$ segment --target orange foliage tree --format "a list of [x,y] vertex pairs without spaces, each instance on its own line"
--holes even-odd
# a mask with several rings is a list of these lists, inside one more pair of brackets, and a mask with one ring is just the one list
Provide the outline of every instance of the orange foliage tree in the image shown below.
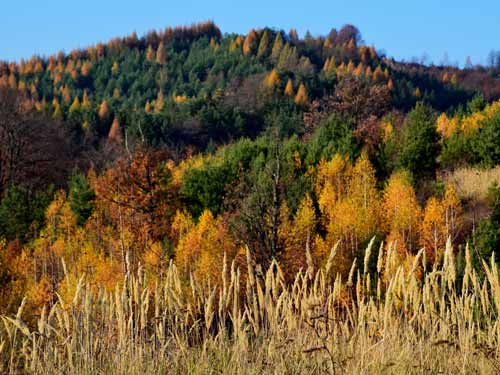
[[325,257],[336,242],[341,240],[341,244],[337,271],[345,273],[354,258],[370,238],[377,233],[380,221],[379,195],[376,186],[375,170],[364,153],[357,161],[354,166],[344,157],[337,155],[328,162],[322,161],[319,166],[315,188],[321,213],[321,221],[326,230],[326,237],[316,239],[316,254],[321,258]]
[[307,266],[307,251],[313,251],[312,247],[315,233],[316,217],[312,199],[308,194],[302,201],[293,219],[289,221],[288,214],[288,210],[286,206],[282,207],[281,213],[282,217],[281,224],[279,231],[279,235],[284,245],[280,261],[288,279],[291,281],[296,274],[300,269],[306,270]]
[[256,31],[252,29],[247,36],[244,41],[243,46],[243,54],[246,56],[252,55],[257,46],[258,35],[257,35]]
[[382,205],[384,214],[383,223],[386,231],[389,233],[387,242],[397,242],[397,249],[403,256],[407,251],[413,252],[417,249],[418,237],[420,228],[421,210],[416,198],[415,192],[411,184],[408,172],[404,171],[399,171],[392,174],[383,193],[383,201]]
[[209,279],[214,283],[219,284],[224,258],[232,260],[238,251],[234,241],[229,235],[226,224],[222,218],[215,218],[210,211],[206,210],[201,215],[197,224],[193,223],[191,218],[186,214],[182,213],[178,213],[174,219],[175,227],[179,239],[176,247],[175,256],[176,264],[187,277],[191,273],[199,279]]
[[299,87],[296,95],[294,100],[297,105],[302,106],[307,106],[309,103],[309,99],[306,88],[305,87],[303,83],[301,83]]
[[455,191],[451,185],[447,185],[445,191],[443,198],[441,199],[434,197],[429,198],[423,214],[421,240],[421,244],[425,249],[428,258],[432,263],[439,260],[445,248],[448,237],[451,241],[455,241],[460,234],[462,223],[462,207],[459,199]]
[[166,162],[166,155],[160,150],[139,149],[133,155],[119,158],[112,167],[95,180],[93,184],[96,194],[96,214],[99,218],[91,222],[96,233],[103,233],[102,222],[106,222],[110,224],[115,234],[115,250],[124,263],[126,254],[130,252],[130,260],[135,264],[145,251],[153,243],[163,240],[170,235],[170,220],[176,210],[176,194],[171,182],[171,172]]
[[427,203],[423,213],[421,240],[421,246],[425,248],[427,257],[432,263],[438,260],[444,249],[446,242],[446,231],[445,208],[440,200],[435,197],[431,197]]

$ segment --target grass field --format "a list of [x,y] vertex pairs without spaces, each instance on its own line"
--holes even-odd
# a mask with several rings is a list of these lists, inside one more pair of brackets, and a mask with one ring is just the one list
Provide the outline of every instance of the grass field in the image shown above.
[[[497,319],[500,308],[500,279],[495,265],[484,264],[480,276],[473,267],[467,250],[465,274],[458,276],[452,248],[448,243],[442,265],[424,271],[423,252],[401,263],[392,247],[377,249],[368,247],[364,258],[354,263],[348,278],[344,281],[329,272],[336,259],[334,248],[325,267],[320,269],[309,268],[296,276],[294,284],[286,285],[278,264],[273,264],[265,274],[259,274],[248,252],[245,271],[230,264],[223,272],[219,287],[193,280],[182,280],[173,263],[167,269],[161,282],[151,284],[140,270],[134,275],[129,275],[113,294],[97,291],[80,279],[72,302],[60,301],[43,311],[36,324],[30,328],[23,322],[23,305],[15,317],[3,317],[0,326],[0,373],[13,374],[352,374],[500,374],[500,325]],[[370,271],[369,259],[376,259],[376,270]]]

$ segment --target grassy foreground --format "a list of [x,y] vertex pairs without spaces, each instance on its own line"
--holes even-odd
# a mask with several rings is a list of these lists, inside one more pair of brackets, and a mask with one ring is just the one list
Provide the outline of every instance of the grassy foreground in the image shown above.
[[[42,313],[33,331],[24,323],[22,305],[16,317],[3,317],[0,326],[0,374],[67,374],[397,374],[498,374],[500,370],[500,324],[497,319],[500,308],[500,281],[496,264],[483,264],[485,277],[480,277],[472,267],[468,250],[464,277],[458,281],[452,248],[448,243],[442,265],[423,274],[423,252],[401,267],[393,247],[374,255],[369,245],[364,259],[353,264],[347,281],[329,274],[335,259],[335,248],[324,268],[316,270],[312,267],[297,275],[293,284],[286,286],[279,266],[274,263],[265,274],[260,273],[247,252],[247,269],[241,270],[234,264],[224,269],[219,287],[191,280],[183,281],[173,263],[167,269],[161,282],[150,285],[142,272],[127,276],[123,284],[113,293],[97,291],[80,279],[72,303],[61,300]],[[369,259],[377,259],[376,272],[369,273]]]

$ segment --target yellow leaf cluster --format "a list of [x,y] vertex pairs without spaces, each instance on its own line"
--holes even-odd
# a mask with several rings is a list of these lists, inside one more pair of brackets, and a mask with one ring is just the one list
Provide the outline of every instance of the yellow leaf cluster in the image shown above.
[[[222,267],[225,254],[229,259],[233,258],[237,250],[233,241],[230,237],[224,224],[220,218],[216,219],[210,211],[205,210],[200,217],[198,224],[190,226],[184,233],[180,232],[180,236],[178,244],[176,248],[176,263],[185,275],[193,274],[200,279],[209,279],[215,283],[219,283],[220,273]],[[189,223],[178,223],[177,225],[186,229],[189,225]],[[185,221],[189,219],[181,218]],[[177,221],[181,221],[180,217]]]

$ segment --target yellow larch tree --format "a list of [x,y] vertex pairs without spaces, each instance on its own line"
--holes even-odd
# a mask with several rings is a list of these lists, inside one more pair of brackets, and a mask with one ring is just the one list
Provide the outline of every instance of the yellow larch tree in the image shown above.
[[72,74],[75,70],[76,69],[74,60],[73,60],[70,58],[67,62],[65,69],[65,71],[67,74],[72,75]]
[[278,61],[280,55],[284,45],[283,40],[281,33],[277,33],[277,34],[274,41],[271,53],[271,61],[276,62]]
[[487,116],[485,115],[485,111],[479,111],[472,114],[463,118],[461,122],[461,131],[466,135],[470,135],[475,133],[478,129],[482,128],[484,121],[487,120]]
[[245,39],[243,45],[243,54],[246,56],[252,55],[255,49],[256,49],[258,37],[256,31],[252,29],[248,34]]
[[228,260],[232,260],[236,254],[237,250],[234,242],[230,237],[225,224],[221,219],[216,219],[209,210],[205,210],[200,217],[198,224],[191,226],[181,234],[176,249],[175,262],[186,277],[191,273],[199,279],[209,279],[214,283],[219,284],[224,258],[225,254]]
[[294,100],[297,105],[300,106],[307,106],[309,103],[309,99],[306,88],[305,87],[303,83],[301,83],[299,87],[296,95]]
[[162,65],[166,64],[167,58],[164,43],[162,42],[159,43],[156,53],[156,62],[160,65]]
[[215,38],[213,37],[212,37],[209,44],[212,49],[217,50],[219,48],[219,44]]
[[435,197],[431,197],[428,201],[424,210],[422,223],[420,245],[425,248],[427,258],[432,263],[439,259],[444,249],[446,242],[446,230],[445,209],[440,200]]
[[458,128],[459,130],[459,119],[456,117],[449,118],[446,114],[447,113],[442,113],[437,119],[437,130],[441,135],[444,139],[448,139]]
[[362,62],[361,61],[355,69],[354,68],[353,75],[356,77],[361,77],[365,72],[365,68]]
[[323,44],[323,51],[327,53],[331,51],[333,47],[333,45],[330,39],[331,38],[326,38]]
[[387,119],[384,119],[381,124],[382,138],[383,142],[386,143],[393,138],[394,134],[394,127],[391,121]]
[[174,103],[179,104],[183,104],[188,102],[188,97],[185,95],[177,95],[175,92],[172,97],[174,102]]
[[265,78],[263,84],[266,89],[273,90],[279,85],[280,81],[279,74],[277,70],[278,69],[273,69]]
[[341,240],[336,271],[345,274],[357,253],[377,231],[380,223],[379,194],[376,188],[375,170],[364,153],[356,162],[354,166],[344,157],[337,155],[328,162],[321,162],[318,167],[316,184],[315,189],[321,214],[321,222],[326,232],[326,238],[317,238],[315,244],[315,254],[323,260],[329,253],[331,248],[337,241]]
[[100,105],[99,108],[98,112],[98,116],[101,120],[105,120],[109,118],[110,113],[108,104],[106,100],[103,100]]
[[297,273],[301,269],[305,270],[307,267],[307,248],[312,253],[315,234],[314,230],[316,221],[316,217],[313,202],[308,194],[303,199],[292,221],[288,220],[288,209],[282,206],[282,225],[280,226],[279,235],[284,245],[283,253],[280,261],[284,268],[286,276],[291,280]]
[[462,217],[463,209],[458,195],[452,185],[448,184],[446,187],[445,192],[442,203],[444,207],[445,211],[445,215],[446,235],[448,239],[448,237],[453,241],[457,238],[460,233],[462,227],[463,221]]
[[82,65],[81,69],[81,73],[83,77],[87,77],[90,73],[92,66],[90,62],[89,61],[85,61]]
[[177,210],[177,211],[172,221],[171,228],[172,226],[172,232],[173,236],[177,243],[183,238],[191,231],[195,224],[192,218],[188,213],[183,211]]
[[117,75],[119,71],[119,65],[117,61],[114,61],[112,65],[111,72],[113,75]]
[[119,121],[117,117],[115,117],[110,128],[108,135],[108,141],[113,142],[119,144],[122,142],[121,127]]
[[417,201],[414,189],[411,184],[408,172],[404,171],[398,171],[392,174],[384,191],[382,207],[384,214],[383,220],[385,229],[389,234],[390,239],[398,239],[397,248],[400,253],[404,255],[406,251],[413,252],[417,249],[418,235],[420,229],[421,215],[421,209]]
[[62,89],[61,94],[62,98],[64,103],[69,104],[71,100],[71,96],[69,87],[65,85]]
[[348,73],[353,74],[353,73],[355,69],[355,65],[353,61],[351,60],[349,60],[349,61],[346,68],[347,72]]
[[150,62],[154,61],[155,57],[155,53],[151,45],[148,45],[147,49],[146,50],[146,59],[149,63]]
[[72,104],[69,109],[69,113],[73,113],[79,110],[80,110],[81,107],[80,102],[78,96],[76,96]]
[[364,73],[366,79],[371,80],[373,76],[373,72],[371,67],[369,66],[367,66]]
[[388,68],[386,67],[384,70],[384,77],[387,81],[390,77],[390,73]]
[[394,88],[394,84],[392,79],[389,79],[388,83],[387,84],[387,88],[390,90],[388,91],[392,91]]
[[285,87],[284,94],[289,97],[292,98],[293,98],[295,94],[294,92],[293,83],[291,79],[289,78]]
[[266,55],[269,47],[269,33],[266,29],[262,34],[257,52],[257,57],[260,58]]
[[85,110],[89,110],[90,108],[90,101],[89,99],[87,90],[84,90],[83,98],[82,99],[81,108]]
[[326,72],[328,71],[330,62],[331,62],[331,58],[326,58],[323,66],[323,71]]
[[337,68],[336,63],[336,61],[334,57],[329,58],[325,64],[326,66],[324,67],[327,74],[327,75],[331,76],[332,74],[336,72]]
[[53,108],[54,108],[52,116],[55,119],[61,119],[62,117],[62,111],[58,100],[54,98],[53,103]]
[[8,78],[8,83],[10,88],[15,89],[17,89],[18,85],[17,84],[17,79],[15,75],[14,74],[10,74]]
[[158,93],[157,98],[155,102],[154,111],[156,113],[161,113],[164,107],[164,97],[162,92],[161,89]]
[[374,71],[373,74],[373,80],[378,83],[381,83],[384,79],[384,73],[379,65]]
[[[315,185],[315,192],[318,197],[322,196],[322,191],[326,188],[331,190],[335,197],[338,197],[347,191],[349,182],[347,177],[351,172],[351,167],[347,158],[339,154],[335,154],[332,159],[328,161],[322,160],[320,162],[317,169],[317,173]],[[319,200],[320,208],[321,210],[321,197]]]
[[231,41],[231,42],[229,46],[229,50],[230,52],[234,52],[240,50],[241,45],[242,46],[244,39],[241,35],[240,35]]
[[449,74],[446,70],[442,77],[442,82],[444,83],[448,83],[450,79]]
[[357,222],[356,229],[357,235],[361,241],[365,241],[376,232],[380,224],[379,219],[380,213],[379,206],[379,194],[376,185],[377,181],[375,175],[375,170],[370,162],[367,154],[363,153],[357,160],[352,170],[349,186],[349,196],[353,201],[356,207]]

